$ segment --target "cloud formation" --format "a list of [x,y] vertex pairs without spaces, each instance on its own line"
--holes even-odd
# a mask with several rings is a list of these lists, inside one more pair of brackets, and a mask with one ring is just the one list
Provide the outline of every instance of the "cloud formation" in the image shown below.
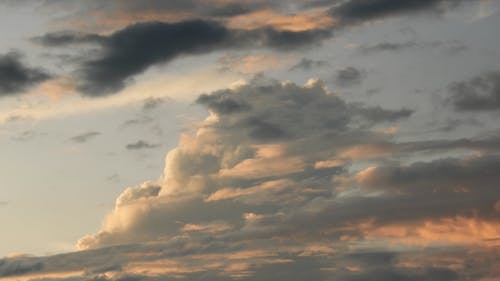
[[[175,1],[149,1],[148,5],[138,4],[131,1],[109,1],[104,4],[98,1],[89,1],[84,4],[63,5],[57,0],[44,2],[42,6],[51,7],[58,3],[63,10],[75,9],[81,13],[94,16],[104,25],[113,21],[117,22],[113,29],[93,33],[81,30],[49,33],[34,38],[33,41],[51,48],[85,44],[91,44],[93,49],[90,55],[79,60],[77,90],[86,96],[104,96],[118,92],[123,89],[138,75],[155,65],[164,64],[181,56],[206,54],[214,51],[227,50],[242,50],[263,48],[284,51],[307,47],[315,46],[332,37],[333,32],[361,22],[376,20],[395,15],[410,14],[425,11],[441,12],[453,8],[466,1],[431,0],[421,1],[391,1],[383,0],[341,1],[316,1],[312,3],[294,2],[287,4],[256,0],[243,2],[214,0],[206,1],[192,0],[183,2]],[[365,51],[403,48],[411,46],[384,44]],[[323,65],[310,61],[304,61],[291,69]],[[300,12],[300,7],[307,7],[305,11]]]
[[45,71],[39,68],[34,68],[27,66],[21,61],[22,55],[17,52],[12,52],[0,55],[0,97],[19,94],[40,83],[47,80],[52,76]]
[[343,25],[348,25],[385,18],[388,17],[409,14],[415,14],[421,12],[441,12],[449,9],[467,1],[467,0],[452,1],[448,0],[403,0],[399,1],[385,0],[351,0],[349,1],[344,1],[337,5],[331,8],[330,12],[332,16],[340,19]]
[[290,69],[290,71],[299,70],[304,70],[308,71],[314,68],[319,67],[326,67],[330,65],[327,61],[318,60],[314,60],[306,58],[302,58],[297,64],[293,65]]
[[186,21],[173,23],[155,22],[148,22],[133,24],[106,36],[101,36],[89,34],[84,35],[68,33],[47,34],[35,40],[41,43],[50,46],[90,42],[98,43],[100,47],[95,58],[85,61],[78,71],[80,79],[78,90],[89,96],[100,96],[116,92],[124,88],[127,82],[153,65],[165,63],[181,55],[205,54],[217,50],[232,48],[244,49],[249,48],[268,48],[284,50],[294,49],[319,43],[333,34],[329,29],[315,29],[300,31],[277,30],[272,27],[265,27],[249,30],[230,29],[215,21],[197,20]]
[[76,135],[68,139],[70,141],[77,143],[84,143],[91,139],[101,135],[101,133],[96,131],[91,131]]
[[[498,188],[500,164],[500,135],[497,129],[486,135],[441,134],[450,138],[433,138],[437,130],[425,130],[426,135],[414,137],[405,131],[414,129],[414,109],[351,102],[328,89],[322,80],[312,79],[303,85],[278,81],[258,75],[252,80],[235,84],[228,88],[200,95],[194,103],[208,110],[210,116],[196,124],[193,132],[181,134],[178,145],[165,156],[165,167],[159,179],[126,188],[118,197],[99,230],[78,240],[76,252],[40,257],[14,255],[0,259],[0,280],[92,281],[229,280],[281,281],[298,280],[493,280],[500,275],[500,193]],[[430,0],[426,1],[346,0],[289,1],[225,0],[149,1],[89,1],[43,0],[46,5],[73,5],[110,15],[110,22],[122,24],[107,32],[58,32],[35,38],[35,42],[51,48],[82,46],[90,50],[85,58],[77,62],[78,89],[86,96],[102,96],[118,92],[136,77],[154,66],[168,63],[177,58],[219,51],[258,49],[285,51],[313,46],[332,36],[334,30],[395,16],[426,12],[440,12],[466,1]],[[490,72],[472,79],[450,84],[447,102],[458,111],[493,111],[497,109],[498,73]],[[146,92],[138,101],[141,112],[123,123],[121,129],[155,122],[151,116],[165,100]],[[363,68],[347,67],[334,73],[334,86],[349,87],[364,83],[365,73]],[[369,53],[435,46],[417,41],[361,45],[359,51]],[[275,56],[253,53],[225,54],[226,68],[234,68],[248,60],[276,65]],[[304,58],[288,70],[300,72],[328,66],[328,62]],[[143,136],[121,148],[129,150],[151,149],[160,146]],[[101,133],[88,132],[69,138],[70,142],[83,143]],[[464,119],[448,119],[447,127],[454,128]],[[295,15],[293,11],[305,6],[316,9]],[[181,18],[169,19],[173,10]],[[117,181],[116,174],[106,180]]]
[[132,143],[126,145],[126,149],[130,150],[134,150],[149,149],[159,147],[159,144],[152,144],[147,142],[143,140],[139,140],[139,141]]
[[[185,281],[202,278],[222,280],[294,280],[314,276],[319,280],[365,280],[368,276],[382,280],[464,280],[472,274],[478,278],[492,277],[497,273],[488,269],[498,263],[494,260],[499,232],[500,195],[495,185],[500,179],[496,170],[500,163],[496,138],[396,143],[391,135],[377,133],[374,128],[395,124],[411,117],[412,111],[407,109],[391,110],[347,102],[327,89],[321,80],[311,80],[303,86],[288,82],[279,82],[258,76],[246,84],[200,96],[196,102],[210,109],[210,116],[199,124],[195,135],[182,135],[177,147],[168,153],[162,178],[125,189],[117,199],[113,211],[105,218],[101,231],[78,240],[80,252],[37,258],[20,257],[4,259],[0,264],[0,276],[7,278],[71,278],[77,280],[157,280],[175,277]],[[489,151],[490,155],[473,154],[469,156],[411,161],[412,157],[423,158],[430,150],[435,154],[457,150],[477,152]],[[468,270],[471,264],[477,265],[476,270]]]
[[365,75],[362,70],[360,70],[357,68],[350,66],[343,69],[338,70],[335,74],[334,77],[334,82],[338,85],[342,87],[347,87],[357,85],[361,83]]
[[364,45],[360,47],[360,51],[364,54],[370,54],[375,52],[390,51],[400,51],[402,50],[414,48],[418,46],[417,42],[412,41],[408,41],[406,42],[401,42],[403,43],[395,42],[384,42],[373,45]]
[[[256,213],[252,206],[260,209],[269,204],[302,204],[317,195],[328,194],[330,178],[343,170],[344,159],[340,160],[341,164],[335,167],[314,168],[317,161],[329,159],[315,159],[335,152],[335,146],[340,150],[348,147],[356,135],[371,134],[362,128],[368,125],[396,122],[409,116],[411,111],[404,110],[386,110],[379,107],[369,107],[358,104],[348,104],[334,94],[329,94],[321,81],[313,81],[303,87],[290,83],[281,83],[258,77],[249,84],[233,90],[223,90],[199,97],[198,102],[208,107],[213,115],[202,124],[195,138],[183,136],[178,148],[168,154],[159,196],[141,199],[150,201],[148,211],[136,204],[119,205],[109,217],[101,233],[84,239],[79,243],[83,247],[95,247],[117,242],[132,243],[141,237],[145,239],[154,239],[161,233],[166,236],[173,235],[182,228],[182,224],[160,223],[163,219],[170,221],[181,221],[194,225],[219,222],[230,225],[244,221],[245,213]],[[334,147],[321,139],[327,136],[343,136]],[[219,212],[230,200],[235,210],[224,215]],[[300,189],[304,182],[309,182],[308,192]],[[202,220],[196,216],[203,212]],[[144,212],[151,215],[139,215]]]
[[446,100],[447,103],[452,104],[457,111],[494,111],[500,109],[500,71],[493,71],[484,73],[469,80],[451,83],[448,88],[450,95]]

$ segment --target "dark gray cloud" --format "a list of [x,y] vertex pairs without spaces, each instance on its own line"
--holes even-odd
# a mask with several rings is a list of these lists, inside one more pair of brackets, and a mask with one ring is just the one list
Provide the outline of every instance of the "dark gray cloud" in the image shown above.
[[364,45],[360,46],[359,50],[364,54],[368,54],[376,52],[389,51],[399,51],[413,48],[417,46],[417,43],[413,41],[408,41],[406,42],[401,43],[393,42],[384,42],[373,45]]
[[[389,110],[378,107],[366,106],[360,103],[347,103],[338,96],[331,94],[326,94],[321,81],[314,82],[312,87],[304,89],[293,83],[283,85],[275,81],[259,81],[260,77],[256,77],[248,87],[243,87],[236,90],[220,90],[207,95],[201,95],[196,102],[207,106],[214,113],[225,117],[216,125],[219,130],[228,130],[228,135],[235,137],[265,140],[284,139],[293,139],[305,135],[313,134],[320,131],[326,134],[330,130],[334,132],[348,130],[350,126],[361,125],[372,125],[378,123],[391,122],[407,118],[414,112],[408,109]],[[324,111],[330,107],[334,112],[325,115],[318,113]],[[279,105],[287,101],[287,109],[285,109]],[[305,91],[312,94],[295,94]],[[295,111],[289,109],[294,107]],[[263,86],[259,86],[262,82]]]
[[413,41],[399,42],[382,42],[377,44],[371,45],[361,45],[358,49],[360,53],[366,55],[379,52],[396,52],[406,50],[420,49],[429,48],[442,48],[443,52],[447,54],[453,55],[464,51],[469,48],[461,42],[455,40],[443,41],[440,40],[419,42],[411,40]]
[[84,143],[102,134],[99,132],[93,131],[89,131],[91,132],[87,132],[80,134],[74,136],[69,138],[68,140],[72,142],[79,143]]
[[22,93],[23,92],[43,81],[50,79],[51,75],[44,70],[39,68],[34,68],[27,66],[21,61],[22,55],[17,52],[11,52],[6,54],[0,55],[0,97]]
[[156,148],[160,146],[159,144],[152,144],[143,140],[139,140],[138,142],[132,143],[126,145],[126,149],[130,150],[134,150],[149,149]]
[[374,107],[367,107],[361,104],[352,104],[351,106],[352,110],[356,111],[361,116],[366,120],[370,120],[375,123],[386,122],[393,122],[402,119],[410,117],[415,111],[407,108],[403,108],[399,110],[388,110],[378,106]]
[[500,109],[500,71],[494,71],[490,72],[487,72],[466,81],[454,82],[447,87],[451,95],[446,99],[446,103],[451,104],[458,111],[494,111]]
[[365,76],[364,71],[354,67],[350,66],[343,69],[338,70],[335,74],[334,77],[334,82],[339,86],[344,87],[348,87],[357,85],[361,84],[361,83]]
[[[391,189],[397,189],[402,191],[415,192],[431,192],[435,193],[441,190],[445,191],[453,188],[459,186],[471,188],[471,193],[477,193],[483,196],[491,196],[495,198],[498,192],[491,190],[484,192],[481,188],[490,189],[494,189],[500,177],[495,171],[500,167],[500,158],[497,156],[486,156],[465,160],[461,160],[454,158],[441,159],[430,162],[418,162],[406,167],[396,166],[385,166],[378,168],[367,180],[367,184],[370,188]],[[469,197],[473,194],[468,194]]]
[[202,94],[197,98],[196,102],[200,104],[206,105],[208,109],[209,109],[220,114],[229,114],[249,110],[251,106],[244,101],[239,101],[231,98],[230,91],[221,91],[215,94]]
[[[79,91],[88,96],[101,96],[117,92],[124,88],[133,78],[153,65],[164,63],[183,55],[205,54],[217,50],[225,49],[268,48],[277,49],[282,51],[316,45],[333,35],[333,27],[300,31],[279,30],[272,27],[263,27],[251,30],[238,30],[230,29],[219,22],[207,20],[191,20],[171,23],[155,22],[135,23],[108,35],[101,35],[67,31],[47,34],[33,40],[50,47],[72,44],[93,43],[99,45],[92,59],[85,59],[78,69],[79,83],[77,87]],[[314,6],[333,5],[332,16],[341,18],[341,25],[336,25],[336,29],[344,24],[384,17],[389,15],[414,12],[421,10],[435,10],[446,9],[454,5],[448,0],[429,0],[421,1],[409,0],[396,2],[385,0],[365,0],[361,1],[324,1]],[[253,1],[242,3],[232,2],[224,4],[218,3],[213,4],[214,9],[207,9],[209,5],[195,1],[180,2],[176,1],[166,4],[161,1],[152,1],[147,5],[127,3],[102,4],[94,3],[88,4],[90,10],[111,8],[133,14],[135,13],[180,10],[203,14],[209,19],[215,15],[232,16],[258,9],[269,8],[277,11],[286,10],[287,5],[273,4],[260,1]],[[369,48],[365,51],[397,49],[406,46],[387,43]],[[293,69],[321,66],[321,63],[304,60]]]
[[39,271],[43,269],[43,263],[39,261],[33,261],[29,259],[0,259],[0,277],[4,277],[20,275],[28,273],[35,272]]
[[97,58],[87,61],[82,67],[80,74],[83,81],[79,86],[79,90],[88,95],[97,96],[118,91],[124,87],[127,80],[147,69],[151,65],[162,62],[166,62],[181,54],[205,53],[214,49],[228,39],[229,31],[222,26],[213,22],[195,21],[170,24],[154,22],[135,24],[116,32],[105,38],[102,43],[102,49]]
[[42,36],[32,38],[32,41],[38,44],[50,47],[62,47],[68,45],[87,43],[100,43],[105,37],[95,34],[88,34],[80,32],[68,31],[61,31],[59,32],[49,33]]
[[395,16],[409,14],[414,14],[420,12],[441,12],[457,5],[463,2],[467,2],[467,0],[402,0],[398,1],[388,0],[351,0],[349,1],[345,1],[333,7],[330,11],[332,16],[340,19],[342,25],[348,25],[373,20],[380,19],[391,16]]
[[329,28],[321,29],[312,29],[300,31],[278,30],[271,27],[265,27],[247,31],[237,30],[232,30],[233,36],[230,45],[235,45],[241,48],[256,47],[264,47],[276,49],[280,51],[285,51],[318,45],[324,40],[333,37],[333,30]]
[[245,48],[254,47],[273,48],[283,50],[293,49],[317,44],[332,35],[331,30],[320,30],[290,31],[276,30],[270,27],[266,27],[253,30],[235,30],[229,29],[218,23],[211,21],[196,20],[174,23],[149,22],[134,24],[115,32],[108,36],[78,35],[61,36],[60,33],[52,34],[46,34],[36,40],[54,47],[57,43],[62,44],[93,41],[99,43],[101,47],[95,58],[85,61],[78,72],[81,82],[77,88],[85,94],[91,96],[100,96],[116,92],[125,87],[128,81],[151,66],[160,63],[165,63],[181,55],[205,54],[215,50],[230,48]]
[[293,66],[289,69],[290,71],[301,70],[310,70],[314,68],[325,67],[330,66],[330,65],[327,61],[319,60],[314,60],[306,58],[303,58],[302,60]]

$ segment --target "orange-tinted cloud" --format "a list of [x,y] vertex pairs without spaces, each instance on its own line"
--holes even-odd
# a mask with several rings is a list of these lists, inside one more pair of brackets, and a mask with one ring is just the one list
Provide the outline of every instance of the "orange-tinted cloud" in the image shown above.
[[302,13],[292,14],[283,14],[270,10],[261,10],[252,13],[234,17],[229,19],[228,26],[235,29],[246,29],[248,30],[255,29],[267,26],[271,26],[279,30],[296,31],[302,31],[316,29],[325,29],[330,27],[336,22],[322,10],[315,10]]

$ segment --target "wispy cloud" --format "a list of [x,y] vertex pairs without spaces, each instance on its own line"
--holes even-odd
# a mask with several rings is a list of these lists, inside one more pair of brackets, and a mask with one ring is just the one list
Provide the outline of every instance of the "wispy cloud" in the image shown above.
[[72,142],[79,143],[84,143],[100,135],[101,135],[101,133],[96,131],[90,131],[88,132],[87,132],[70,137],[68,140]]
[[130,150],[134,150],[149,149],[156,148],[160,146],[159,144],[152,144],[148,142],[143,140],[139,140],[139,141],[132,143],[126,145],[126,149]]

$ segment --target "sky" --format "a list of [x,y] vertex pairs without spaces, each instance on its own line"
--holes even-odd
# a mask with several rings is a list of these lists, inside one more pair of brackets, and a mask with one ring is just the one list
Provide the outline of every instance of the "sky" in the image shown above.
[[0,280],[58,281],[252,280],[256,281],[455,280],[500,281],[500,36],[500,1],[493,0],[171,0],[0,0]]

